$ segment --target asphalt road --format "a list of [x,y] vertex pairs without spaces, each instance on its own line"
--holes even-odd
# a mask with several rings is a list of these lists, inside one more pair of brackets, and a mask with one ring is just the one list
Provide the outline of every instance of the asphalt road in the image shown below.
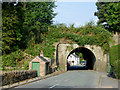
[[79,71],[75,70],[77,71],[69,71],[65,73],[55,76],[42,80],[37,81],[35,82],[20,86],[16,87],[17,88],[98,88],[100,83],[100,74],[96,73],[95,71],[83,70],[77,70]]

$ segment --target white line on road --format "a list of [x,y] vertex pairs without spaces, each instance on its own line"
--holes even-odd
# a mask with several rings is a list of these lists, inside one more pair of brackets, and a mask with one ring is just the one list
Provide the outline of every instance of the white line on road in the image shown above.
[[58,85],[60,84],[56,84],[50,87],[48,88],[53,88]]

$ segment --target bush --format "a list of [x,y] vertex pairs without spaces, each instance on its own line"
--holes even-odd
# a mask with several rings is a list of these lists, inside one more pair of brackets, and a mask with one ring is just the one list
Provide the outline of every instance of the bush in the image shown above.
[[51,42],[47,43],[37,44],[33,47],[29,48],[26,49],[25,52],[33,56],[38,56],[40,53],[42,49],[44,53],[44,56],[50,58],[54,58],[53,54],[54,55],[55,48],[54,50],[55,47],[52,45],[53,44],[53,40],[52,43]]
[[25,70],[21,71],[15,71],[7,72],[3,74],[2,75],[2,76],[0,76],[1,77],[2,77],[2,82],[2,86],[11,84],[22,81],[27,79],[31,79],[32,78],[37,77],[37,70]]
[[9,66],[13,67],[17,65],[16,64],[24,58],[24,53],[20,50],[13,52],[7,55],[6,54],[2,56],[2,66],[4,67],[5,66]]
[[28,61],[25,61],[24,64],[24,70],[28,70],[29,69],[29,65]]
[[110,63],[111,65],[114,69],[114,71],[116,75],[116,77],[120,79],[120,59],[119,54],[120,50],[119,47],[120,49],[120,44],[118,45],[112,46],[110,49]]

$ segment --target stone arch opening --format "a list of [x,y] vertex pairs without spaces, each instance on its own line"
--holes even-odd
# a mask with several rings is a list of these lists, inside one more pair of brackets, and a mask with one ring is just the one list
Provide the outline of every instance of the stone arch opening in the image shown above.
[[80,47],[79,47],[71,51],[67,57],[67,60],[69,56],[75,52],[82,53],[84,60],[86,60],[86,69],[93,70],[94,69],[95,61],[96,63],[96,58],[93,52],[90,50],[82,46]]

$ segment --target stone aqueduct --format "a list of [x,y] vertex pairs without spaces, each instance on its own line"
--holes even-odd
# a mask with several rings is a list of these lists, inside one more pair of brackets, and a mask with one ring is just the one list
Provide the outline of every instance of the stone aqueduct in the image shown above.
[[56,61],[57,65],[59,65],[62,69],[66,71],[67,69],[67,57],[73,52],[78,50],[83,53],[84,56],[87,57],[87,59],[86,57],[88,63],[87,63],[89,67],[89,69],[92,69],[98,71],[107,71],[107,65],[109,62],[109,58],[108,54],[104,54],[102,48],[98,46],[92,45],[92,46],[90,45],[80,46],[76,44],[57,44],[56,47],[56,52],[55,57],[56,55]]

